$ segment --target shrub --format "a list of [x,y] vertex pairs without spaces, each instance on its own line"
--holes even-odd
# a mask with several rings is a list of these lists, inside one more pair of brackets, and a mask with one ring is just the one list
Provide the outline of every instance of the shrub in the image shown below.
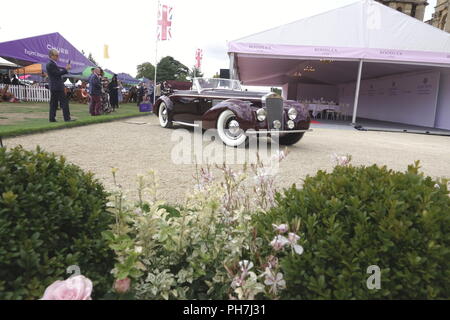
[[56,280],[67,278],[66,269],[73,264],[79,266],[82,273],[94,281],[94,297],[102,296],[112,285],[113,279],[110,273],[113,263],[114,256],[101,236],[101,232],[107,229],[112,222],[111,216],[106,211],[107,196],[101,184],[94,179],[91,173],[85,173],[77,166],[66,163],[65,159],[42,151],[39,147],[35,152],[26,151],[21,146],[8,151],[4,148],[0,148],[0,299],[34,299],[42,297],[45,288]]
[[[444,181],[436,182],[420,173],[418,163],[402,173],[375,166],[367,167],[337,166],[331,174],[321,171],[314,177],[307,177],[301,190],[294,187],[277,196],[277,206],[267,212],[254,217],[254,221],[260,237],[270,239],[273,224],[287,223],[291,226],[299,226],[299,233],[305,252],[302,256],[290,255],[283,257],[280,262],[284,273],[287,287],[281,297],[289,299],[450,299],[450,197]],[[381,290],[368,290],[368,267],[374,265],[381,268]]]
[[[266,247],[270,253],[270,240],[266,242],[256,239],[251,222],[254,212],[250,208],[268,209],[272,204],[271,196],[275,194],[275,177],[268,175],[263,163],[252,166],[253,175],[249,173],[245,165],[243,172],[235,172],[226,166],[218,167],[223,179],[217,179],[209,168],[202,168],[197,176],[195,189],[189,195],[183,207],[174,207],[157,201],[158,180],[152,171],[148,177],[142,176],[138,178],[138,189],[139,201],[135,203],[125,200],[124,192],[117,183],[113,195],[115,223],[110,230],[103,233],[116,254],[116,264],[113,273],[119,282],[132,278],[132,292],[137,299],[252,299],[259,297],[277,298],[284,285],[275,255],[260,256],[261,247]],[[113,169],[114,181],[117,169]]]

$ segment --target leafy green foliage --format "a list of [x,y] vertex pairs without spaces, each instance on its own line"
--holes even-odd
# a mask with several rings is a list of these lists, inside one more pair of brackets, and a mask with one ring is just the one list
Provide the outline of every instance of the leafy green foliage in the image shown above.
[[113,277],[109,274],[113,264],[113,256],[101,234],[112,222],[111,216],[106,211],[107,196],[101,184],[96,181],[90,173],[84,173],[79,167],[66,163],[65,158],[44,152],[39,148],[34,152],[24,150],[21,146],[8,151],[4,148],[0,148],[0,299],[34,299],[42,297],[46,287],[55,281],[67,278],[66,269],[73,264],[79,266],[82,274],[91,279],[94,284],[94,297],[103,296],[112,284]]
[[[294,299],[450,299],[450,200],[445,181],[436,182],[420,173],[418,163],[403,173],[375,166],[367,167],[337,166],[331,174],[320,170],[316,176],[306,178],[302,189],[292,188],[277,196],[277,206],[253,219],[260,237],[269,239],[272,223],[287,223],[300,226],[299,233],[305,252],[302,256],[286,256],[280,261],[288,288],[283,293],[283,298]],[[368,266],[376,265],[381,268],[381,290],[368,290],[366,282],[371,275],[367,273]]]
[[154,79],[155,72],[155,68],[154,65],[149,62],[145,62],[137,66],[137,78],[141,78]]
[[[170,56],[166,56],[159,61],[157,67],[157,82],[162,82],[168,80],[172,80],[185,81],[187,76],[189,75],[189,68],[177,60]],[[137,78],[141,78],[144,77],[151,80],[154,80],[155,73],[155,69],[154,65],[148,62],[146,62],[137,66]]]

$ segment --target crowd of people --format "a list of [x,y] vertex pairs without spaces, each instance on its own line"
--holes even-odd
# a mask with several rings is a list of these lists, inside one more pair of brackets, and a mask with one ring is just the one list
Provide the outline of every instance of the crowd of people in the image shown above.
[[89,97],[89,111],[92,116],[97,116],[103,114],[107,114],[112,112],[119,108],[119,103],[123,99],[122,92],[123,87],[115,74],[112,78],[110,82],[101,68],[91,68],[91,74],[88,81],[89,85],[88,87]]
[[18,78],[17,79],[17,75],[14,74],[11,79],[9,75],[7,74],[1,75],[0,73],[0,84],[11,85],[19,85],[21,84]]
[[[170,91],[170,85],[166,82],[158,83],[154,87],[152,83],[146,83],[142,82],[137,86],[126,89],[118,79],[118,75],[114,75],[110,81],[106,76],[104,71],[99,67],[95,67],[91,69],[91,74],[87,81],[79,82],[78,85],[66,86],[63,80],[63,76],[69,73],[72,66],[68,63],[64,69],[57,65],[59,58],[59,53],[55,50],[50,50],[49,55],[49,62],[46,66],[45,83],[45,87],[51,91],[50,99],[49,122],[56,122],[56,111],[62,109],[64,121],[72,121],[69,109],[69,101],[73,100],[81,103],[89,105],[89,112],[91,116],[97,116],[110,113],[118,109],[121,103],[136,103],[138,107],[145,103],[151,104],[162,95],[164,95],[166,89]],[[0,84],[4,84],[0,89],[0,101],[11,102],[18,101],[8,89],[12,85],[22,85],[17,75],[0,74]],[[36,85],[44,85],[42,82],[36,82]]]

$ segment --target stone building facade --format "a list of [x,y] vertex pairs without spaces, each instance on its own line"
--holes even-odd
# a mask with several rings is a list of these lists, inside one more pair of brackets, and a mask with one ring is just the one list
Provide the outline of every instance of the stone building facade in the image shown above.
[[431,20],[430,20],[426,22],[438,28],[447,32],[450,32],[450,18],[449,14],[450,6],[450,0],[437,0],[437,3],[435,8],[435,12],[433,15]]
[[421,0],[399,0],[395,1],[385,0],[377,0],[377,1],[386,5],[394,9],[404,13],[420,20],[423,21],[425,16],[425,8],[429,5],[427,1]]
[[[425,0],[399,0],[395,1],[387,0],[375,0],[386,5],[394,9],[416,18],[421,21],[424,21],[426,7],[430,4]],[[435,13],[432,15],[432,19],[425,22],[431,25],[447,32],[450,32],[450,17],[449,13],[450,9],[450,0],[437,0],[435,9]]]

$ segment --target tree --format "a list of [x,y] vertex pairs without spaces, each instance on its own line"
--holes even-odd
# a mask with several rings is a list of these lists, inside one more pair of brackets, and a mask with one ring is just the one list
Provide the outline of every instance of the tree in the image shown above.
[[[168,56],[161,59],[158,64],[157,77],[157,82],[163,82],[161,81],[171,80],[186,81],[186,78],[189,76],[190,72],[189,68],[181,63],[170,56]],[[146,62],[137,66],[137,78],[141,78],[144,77],[151,80],[154,80],[154,74],[155,72],[154,67],[150,62]]]
[[204,75],[199,68],[196,68],[195,65],[189,73],[189,76],[191,79],[196,77],[200,78],[205,76]]
[[170,56],[162,58],[158,64],[157,81],[175,80],[182,81],[186,81],[186,79],[189,74],[189,68],[181,63]]
[[155,69],[154,65],[148,62],[146,62],[137,66],[137,78],[141,78],[154,79]]
[[88,59],[89,60],[96,66],[100,66],[99,65],[95,60],[91,52],[90,54],[89,52]]
[[220,74],[216,72],[216,74],[212,77],[215,78],[220,78]]

